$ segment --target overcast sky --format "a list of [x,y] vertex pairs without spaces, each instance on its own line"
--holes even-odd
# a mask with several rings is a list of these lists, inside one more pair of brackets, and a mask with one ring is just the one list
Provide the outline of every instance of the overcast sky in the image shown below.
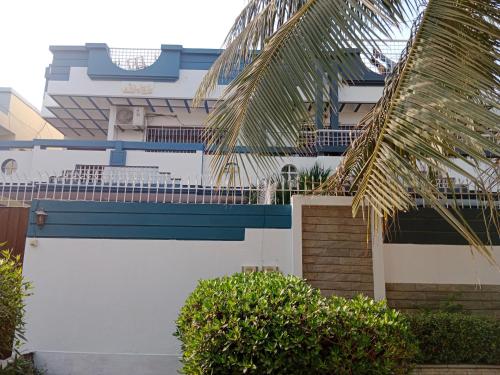
[[52,56],[48,49],[50,45],[82,45],[86,43],[106,43],[111,47],[132,47],[159,48],[161,44],[180,44],[186,47],[197,48],[220,48],[226,34],[240,10],[245,6],[247,0],[133,0],[1,0],[2,21],[0,23],[1,56],[0,61],[0,86],[12,87],[39,109],[41,106],[45,81],[44,76],[45,67],[51,62]]
[[245,6],[247,0],[217,0],[213,1],[201,0],[84,0],[1,0],[2,19],[0,23],[0,37],[2,50],[0,54],[0,87],[12,87],[39,109],[41,106],[45,81],[44,76],[45,67],[51,62],[52,56],[48,49],[50,45],[81,45],[91,42],[105,42],[111,47],[131,47],[160,48],[160,44],[180,44],[185,47],[200,48],[220,48],[226,34],[240,10]]

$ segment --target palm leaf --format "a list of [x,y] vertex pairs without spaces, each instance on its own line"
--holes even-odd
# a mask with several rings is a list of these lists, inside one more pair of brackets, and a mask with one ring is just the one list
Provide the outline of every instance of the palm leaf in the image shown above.
[[[489,247],[484,245],[460,214],[456,197],[452,197],[450,207],[446,194],[438,190],[423,170],[440,173],[451,181],[451,177],[462,178],[475,187],[478,197],[489,211],[487,216],[495,223],[496,235],[500,234],[497,210],[491,192],[492,188],[482,177],[487,170],[498,168],[488,156],[500,154],[500,127],[498,95],[499,67],[499,0],[430,0],[425,10],[415,23],[407,46],[393,74],[387,79],[383,96],[374,108],[363,120],[363,134],[355,141],[329,185],[330,191],[339,193],[347,183],[355,194],[352,212],[357,211],[361,205],[368,203],[380,217],[393,216],[416,205],[409,188],[430,204],[476,249],[493,261]],[[498,179],[493,190],[498,190]]]
[[[405,18],[410,0],[328,0],[286,1],[256,0],[250,2],[237,20],[228,37],[228,44],[225,51],[211,69],[199,89],[197,99],[206,98],[207,92],[215,87],[220,77],[245,65],[240,74],[230,83],[207,121],[210,147],[215,153],[212,163],[213,169],[220,178],[227,164],[240,157],[240,162],[260,172],[266,172],[273,168],[275,158],[268,158],[273,152],[295,144],[303,124],[311,121],[306,103],[314,103],[318,95],[329,96],[327,80],[334,86],[338,83],[359,79],[362,72],[361,60],[350,48],[354,48],[368,55],[377,42],[366,44],[365,40],[378,40],[389,35],[392,26]],[[245,146],[250,153],[236,155],[235,150],[240,145]]]

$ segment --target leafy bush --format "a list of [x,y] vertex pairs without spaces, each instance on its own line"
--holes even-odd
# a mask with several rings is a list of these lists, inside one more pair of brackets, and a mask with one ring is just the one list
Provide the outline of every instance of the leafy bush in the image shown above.
[[13,257],[9,251],[1,251],[0,254],[0,359],[8,358],[11,354],[13,348],[18,348],[23,338],[24,328],[24,311],[25,307],[23,299],[28,295],[30,285],[23,278],[19,257]]
[[35,367],[31,358],[24,356],[18,356],[13,362],[9,364],[4,368],[0,368],[0,375],[42,375],[46,372],[39,370]]
[[420,354],[417,359],[419,363],[434,364],[500,364],[500,321],[495,319],[471,314],[440,312],[425,312],[409,316],[410,327],[419,342]]
[[402,374],[407,372],[415,351],[404,317],[381,302],[376,303],[365,297],[348,300],[339,297],[327,299],[301,279],[276,273],[263,273],[257,272],[201,281],[187,300],[179,315],[176,335],[182,343],[183,355],[183,372],[187,374],[228,374],[232,373],[277,374]]
[[404,374],[408,373],[417,354],[417,347],[405,317],[397,311],[389,308],[384,301],[376,302],[365,296],[360,295],[350,300],[340,297],[329,297],[328,323],[323,334],[323,350],[326,356],[327,374]]

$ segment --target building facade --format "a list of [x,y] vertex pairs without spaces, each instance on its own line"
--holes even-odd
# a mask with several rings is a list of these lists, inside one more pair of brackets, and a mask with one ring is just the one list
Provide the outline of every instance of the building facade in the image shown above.
[[[203,124],[228,82],[221,81],[210,97],[206,98],[200,106],[193,106],[193,98],[201,79],[222,51],[209,49],[191,49],[176,45],[162,45],[160,49],[124,49],[110,48],[105,44],[87,44],[83,46],[52,46],[53,60],[46,71],[46,83],[42,113],[43,118],[66,137],[64,142],[4,143],[0,146],[0,162],[15,160],[17,174],[38,178],[41,173],[48,173],[52,178],[83,171],[107,172],[115,174],[155,176],[160,179],[169,177],[192,181],[210,176],[211,153],[206,149],[203,134]],[[294,172],[313,165],[317,161],[325,167],[336,168],[340,156],[356,134],[351,128],[372,108],[382,94],[384,78],[380,64],[362,63],[364,73],[361,80],[338,87],[338,100],[330,107],[328,97],[322,103],[310,103],[311,114],[315,127],[304,130],[304,139],[310,151],[277,158],[276,169]],[[250,179],[258,177],[251,174]]]
[[[27,299],[25,351],[34,353],[35,363],[53,375],[120,374],[169,375],[178,371],[181,347],[173,335],[177,313],[199,279],[211,278],[246,270],[277,270],[302,277],[325,294],[350,297],[360,292],[376,299],[387,299],[390,306],[406,311],[437,307],[454,297],[468,311],[500,317],[500,272],[484,258],[471,256],[470,248],[441,217],[432,216],[432,208],[415,196],[417,210],[403,215],[395,233],[382,233],[382,226],[367,225],[368,213],[352,218],[352,197],[305,196],[319,181],[280,185],[253,175],[239,185],[215,184],[210,173],[211,152],[204,143],[203,124],[227,83],[222,81],[212,95],[196,108],[192,99],[201,80],[221,51],[166,45],[157,50],[113,49],[102,43],[82,46],[52,46],[53,62],[47,69],[42,117],[64,135],[65,140],[43,139],[0,142],[0,163],[11,162],[0,174],[0,207],[0,213],[26,218],[23,273],[34,285],[34,294]],[[300,170],[318,164],[334,170],[356,133],[352,128],[382,95],[385,67],[360,60],[365,66],[363,80],[339,87],[334,109],[327,105],[328,99],[310,106],[314,127],[303,130],[310,152],[287,155],[276,156],[276,173],[289,182],[295,179]],[[454,183],[453,189],[442,179],[438,189],[457,198],[461,209],[470,217],[481,236],[485,236],[481,198],[473,187]],[[500,259],[500,238],[493,238],[492,255]],[[491,188],[498,193],[498,172],[491,171]]]

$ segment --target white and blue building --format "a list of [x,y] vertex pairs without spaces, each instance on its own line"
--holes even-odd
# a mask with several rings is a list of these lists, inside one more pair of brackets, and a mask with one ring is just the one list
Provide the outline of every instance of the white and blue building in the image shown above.
[[[203,125],[227,82],[223,82],[199,107],[193,106],[193,97],[204,75],[219,55],[221,50],[193,49],[163,44],[160,49],[113,49],[104,44],[87,44],[83,46],[52,46],[53,60],[47,69],[42,117],[64,135],[64,139],[0,140],[0,215],[11,210],[23,210],[28,218],[23,273],[34,285],[33,295],[27,299],[25,352],[34,352],[35,363],[52,375],[137,375],[177,374],[181,346],[173,334],[178,310],[199,279],[216,277],[244,270],[276,270],[306,278],[315,286],[332,294],[351,295],[360,291],[377,299],[387,298],[392,306],[404,307],[422,297],[424,303],[446,301],[449,291],[463,292],[470,307],[485,306],[487,313],[500,315],[500,273],[483,258],[472,260],[469,246],[429,208],[401,215],[400,230],[392,238],[383,237],[380,226],[365,227],[361,218],[351,218],[352,197],[302,196],[300,191],[294,196],[253,175],[239,186],[214,186],[210,174],[211,153],[203,142]],[[355,133],[351,129],[381,97],[384,83],[383,62],[372,65],[366,61],[363,79],[338,88],[336,111],[325,103],[311,105],[315,128],[304,131],[310,146],[310,153],[276,157],[278,172],[290,180],[301,169],[318,164],[335,169]],[[463,210],[479,229],[483,223],[476,193],[458,185]],[[500,238],[493,239],[492,255],[500,260]],[[474,289],[479,277],[484,289]],[[443,191],[449,188],[443,180]]]
[[[193,97],[204,75],[220,54],[221,50],[184,48],[178,45],[162,45],[160,49],[131,49],[111,48],[101,43],[90,43],[83,46],[50,46],[54,61],[46,69],[46,81],[42,113],[43,118],[64,135],[64,140],[36,140],[23,142],[1,142],[0,147],[0,164],[10,160],[9,165],[16,164],[16,174],[37,178],[40,172],[56,177],[70,173],[109,170],[127,174],[135,174],[147,167],[149,175],[172,176],[178,179],[194,181],[210,175],[209,167],[211,156],[203,141],[203,124],[227,82],[221,81],[215,91],[198,106],[193,106]],[[335,108],[329,106],[329,100],[312,107],[315,128],[304,133],[312,152],[305,155],[279,158],[278,167],[292,172],[312,165],[317,161],[325,167],[335,168],[339,161],[339,156],[350,143],[353,135],[351,129],[372,107],[382,94],[384,75],[376,72],[379,67],[367,63],[361,80],[339,87]]]

